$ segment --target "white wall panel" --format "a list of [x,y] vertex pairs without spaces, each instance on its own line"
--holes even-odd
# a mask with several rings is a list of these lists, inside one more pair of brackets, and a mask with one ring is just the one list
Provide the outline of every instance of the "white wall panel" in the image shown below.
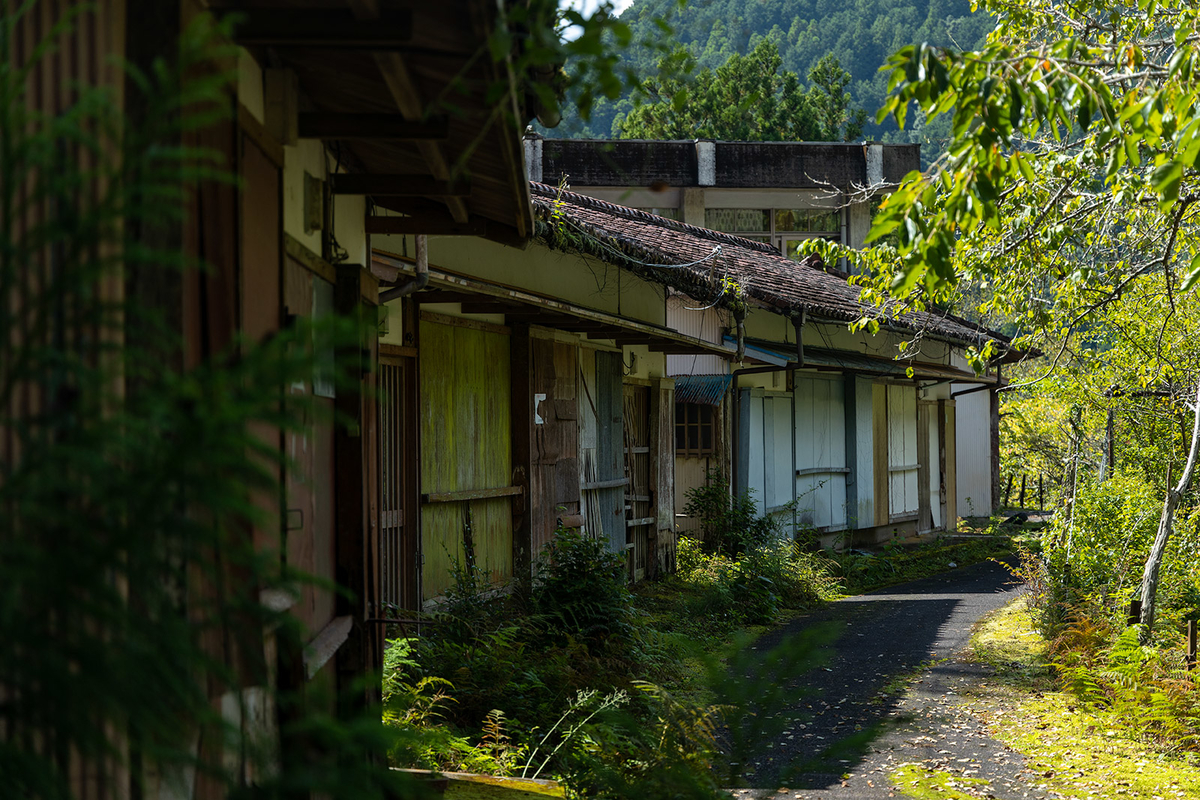
[[[990,419],[990,391],[981,391],[959,396],[955,399],[956,409],[956,437],[957,497],[958,514],[964,516],[988,515],[994,512],[991,506],[992,488],[992,475]],[[958,391],[974,388],[973,384],[954,384],[951,389]]]
[[[847,526],[846,497],[846,470],[844,387],[841,378],[829,379],[796,375],[795,380],[795,420],[796,470],[803,473],[796,476],[796,491],[801,521],[822,528],[838,530]],[[830,470],[821,473],[813,470]]]
[[894,516],[916,513],[918,509],[917,474],[918,454],[916,436],[916,386],[891,384],[887,388],[888,454],[889,474],[889,513]]

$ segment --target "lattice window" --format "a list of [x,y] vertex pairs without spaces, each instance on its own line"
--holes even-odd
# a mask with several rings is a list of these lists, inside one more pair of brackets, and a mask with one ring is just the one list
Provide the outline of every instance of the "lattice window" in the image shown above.
[[676,412],[676,454],[683,456],[705,456],[714,454],[714,406],[690,403],[677,403],[675,408]]

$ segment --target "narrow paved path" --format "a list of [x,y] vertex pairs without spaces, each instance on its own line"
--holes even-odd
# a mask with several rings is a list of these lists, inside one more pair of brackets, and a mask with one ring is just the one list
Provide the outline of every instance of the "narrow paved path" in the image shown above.
[[773,707],[756,709],[760,727],[773,730],[769,741],[759,741],[750,756],[735,796],[749,798],[864,800],[903,797],[888,776],[901,764],[911,763],[988,781],[988,786],[972,787],[970,793],[982,797],[1025,799],[1047,796],[1018,754],[989,738],[977,720],[961,706],[960,691],[988,678],[989,670],[956,657],[967,647],[972,627],[980,618],[1016,597],[1011,576],[1002,566],[989,562],[841,601],[799,618],[755,643],[757,652],[767,653],[823,629],[832,642],[827,648],[825,663],[790,682],[791,696],[782,702],[772,697]]

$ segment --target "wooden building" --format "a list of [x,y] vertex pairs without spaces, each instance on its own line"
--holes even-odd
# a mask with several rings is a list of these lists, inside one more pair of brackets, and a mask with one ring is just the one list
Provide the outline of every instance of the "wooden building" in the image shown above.
[[[202,15],[238,14],[229,52],[204,68],[233,75],[210,125],[161,144],[206,147],[239,182],[198,180],[187,186],[187,214],[169,229],[128,230],[128,237],[172,243],[207,270],[129,269],[106,285],[115,301],[127,296],[156,306],[173,325],[181,347],[164,346],[163,360],[182,373],[230,353],[236,342],[265,340],[297,318],[337,313],[375,324],[380,282],[371,265],[369,194],[409,211],[405,229],[419,233],[458,227],[518,245],[532,234],[533,218],[520,150],[524,91],[506,58],[493,59],[487,39],[499,22],[497,4],[476,0],[423,4],[385,0],[104,0],[86,5],[69,0],[3,3],[6,54],[14,65],[31,61],[25,102],[50,120],[70,109],[77,85],[108,86],[112,102],[134,127],[145,122],[140,90],[118,66],[121,59],[150,74],[156,60],[172,63],[181,34]],[[294,594],[281,591],[261,599],[272,608],[289,610],[305,627],[304,641],[295,650],[284,647],[271,630],[207,632],[216,658],[227,662],[232,680],[208,684],[214,709],[257,740],[279,742],[280,711],[272,703],[277,689],[312,698],[357,695],[359,708],[372,699],[361,679],[381,668],[384,624],[382,564],[396,555],[380,547],[388,531],[417,525],[411,474],[380,473],[397,465],[380,446],[411,435],[416,405],[379,417],[376,393],[399,396],[415,379],[404,350],[380,353],[373,335],[361,347],[329,354],[362,376],[358,386],[336,388],[318,375],[288,388],[339,414],[315,418],[305,430],[285,436],[265,427],[259,434],[290,458],[280,498],[264,498],[273,520],[250,532],[260,551],[318,579]],[[151,766],[134,778],[126,767],[95,768],[64,764],[78,798],[130,797],[132,780],[141,796],[217,798],[225,792],[217,773],[199,769],[163,776]],[[469,351],[504,383],[509,351],[500,360],[486,332],[429,325],[425,347]],[[197,744],[197,760],[255,780],[247,750],[206,738]],[[507,462],[480,463],[478,474],[437,477],[433,497],[482,481],[513,485]],[[508,417],[507,396],[479,409],[486,420]],[[22,457],[10,425],[2,445],[5,460]],[[617,373],[614,364],[599,358],[601,381]],[[426,384],[431,399],[454,372]],[[186,604],[215,589],[192,585]],[[429,463],[432,482],[440,465],[453,472],[449,459]],[[615,465],[596,460],[597,475],[609,476]],[[501,445],[488,436],[473,441],[485,449]],[[39,291],[38,281],[21,281],[21,291]],[[7,330],[10,345],[27,333]],[[141,336],[131,319],[126,336]],[[478,513],[481,530],[490,510]],[[444,451],[456,459],[467,451]]]
[[[797,263],[770,244],[706,229],[572,192],[533,183],[534,206],[538,214],[538,242],[620,266],[622,279],[658,285],[652,300],[668,325],[681,318],[694,323],[684,335],[726,351],[667,351],[668,358],[711,359],[719,368],[709,375],[679,375],[665,362],[663,374],[675,379],[676,510],[683,509],[681,472],[693,469],[691,480],[703,480],[703,468],[719,468],[738,491],[752,491],[761,509],[772,512],[795,506],[785,522],[796,531],[815,533],[824,544],[877,541],[898,534],[953,529],[960,513],[957,486],[958,444],[967,432],[956,412],[955,386],[995,386],[996,369],[978,377],[969,367],[964,350],[991,340],[1000,344],[1001,360],[1014,357],[1002,336],[948,314],[930,311],[897,315],[863,304],[845,274],[825,267],[814,257]],[[879,333],[850,332],[849,324],[864,317],[878,320]],[[985,420],[971,419],[970,435],[980,439],[988,435]]]
[[[678,221],[768,244],[788,258],[800,258],[799,245],[810,238],[829,239],[850,247],[862,247],[870,227],[872,202],[893,189],[908,172],[920,168],[919,146],[873,143],[786,142],[550,140],[531,134],[525,138],[527,173],[531,179],[553,185],[565,179],[576,192],[595,198],[637,208]],[[967,514],[987,515],[999,504],[998,405],[994,375],[982,384],[965,375],[951,386],[957,418],[967,446],[958,448],[953,469],[957,476],[954,503]],[[681,451],[677,464],[679,511],[687,488],[700,484],[715,460],[728,459],[733,419],[729,404],[701,402],[683,412],[698,418],[716,414],[713,447],[699,454],[694,448]],[[668,306],[669,326],[714,341],[721,341],[721,331],[734,325],[728,311],[679,299]],[[668,374],[681,379],[679,391],[691,395],[688,383],[705,384],[709,376],[730,375],[727,363],[706,357],[677,357],[669,359]],[[681,517],[683,529],[693,528],[695,522]],[[825,477],[826,487],[841,479]],[[863,510],[846,513],[861,518]]]

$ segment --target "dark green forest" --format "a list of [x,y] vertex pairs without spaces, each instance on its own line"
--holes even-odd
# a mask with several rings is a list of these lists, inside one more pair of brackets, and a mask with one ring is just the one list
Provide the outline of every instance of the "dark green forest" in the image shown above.
[[[984,12],[972,13],[970,0],[690,0],[681,9],[675,0],[636,0],[619,18],[633,29],[633,44],[624,52],[625,63],[644,79],[655,78],[662,51],[648,43],[663,41],[655,18],[664,17],[673,28],[672,43],[684,45],[695,57],[697,70],[718,68],[734,54],[749,54],[763,36],[776,40],[784,70],[796,73],[802,81],[824,56],[833,55],[851,77],[848,89],[852,107],[865,109],[868,117],[863,138],[886,141],[918,141],[936,144],[937,132],[925,129],[920,119],[900,133],[891,119],[877,126],[873,119],[886,93],[886,78],[878,70],[888,56],[905,45],[922,42],[972,48],[980,44],[994,24]],[[550,136],[607,138],[619,135],[612,127],[615,117],[628,113],[639,99],[629,93],[615,100],[600,99],[586,122],[568,102],[561,125],[543,134]]]

